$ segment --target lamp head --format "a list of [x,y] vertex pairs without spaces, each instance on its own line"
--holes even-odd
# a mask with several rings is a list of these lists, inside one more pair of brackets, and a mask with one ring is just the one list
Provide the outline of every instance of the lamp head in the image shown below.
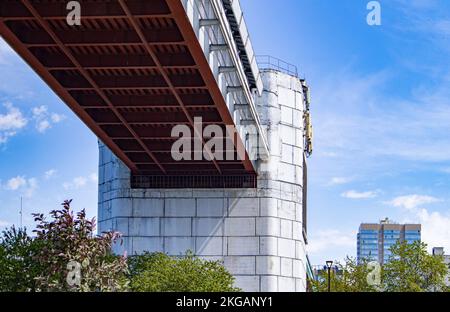
[[330,261],[326,261],[327,268],[331,269],[330,268],[332,267],[333,263],[333,261],[329,260]]

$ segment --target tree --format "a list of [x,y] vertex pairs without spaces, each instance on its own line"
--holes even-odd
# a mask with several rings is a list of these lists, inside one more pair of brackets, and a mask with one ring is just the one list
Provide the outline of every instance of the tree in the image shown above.
[[384,265],[383,274],[383,279],[386,291],[395,292],[419,292],[442,291],[446,290],[445,281],[445,277],[448,271],[447,267],[443,260],[443,256],[434,256],[427,253],[427,244],[418,241],[410,244],[404,242],[398,243],[391,247],[391,256],[388,263]]
[[162,253],[148,253],[130,258],[129,262],[130,266],[130,286],[133,291],[144,292],[233,292],[241,290],[233,286],[234,280],[233,276],[228,272],[220,262],[203,260],[188,252],[184,257],[171,257]]
[[34,231],[35,237],[28,236],[25,229],[16,230],[14,227],[4,232],[0,238],[0,291],[126,291],[130,289],[137,291],[168,291],[213,292],[240,291],[233,286],[234,278],[219,261],[205,261],[189,253],[183,257],[170,257],[162,253],[146,254],[129,258],[111,254],[111,245],[121,237],[118,232],[110,232],[95,236],[95,219],[88,219],[84,210],[74,215],[70,207],[71,201],[65,201],[61,210],[50,211],[51,220],[47,221],[43,214],[34,214],[37,225]]
[[119,233],[115,232],[104,233],[100,236],[95,236],[95,219],[88,220],[84,210],[74,215],[70,207],[71,201],[64,201],[62,210],[55,210],[50,212],[51,221],[46,221],[43,214],[34,214],[37,224],[35,241],[41,246],[35,255],[35,259],[42,269],[36,279],[39,291],[118,291],[127,289],[127,283],[126,279],[127,267],[126,257],[111,255],[111,244],[119,238]]
[[36,261],[35,262],[34,256],[40,247],[38,242],[29,237],[25,228],[16,229],[14,226],[2,232],[2,236],[0,239],[0,291],[16,292],[35,291],[37,287],[35,278],[37,277],[41,269],[42,269]]
[[[368,261],[365,260],[358,264],[355,258],[347,257],[344,264],[337,262],[336,266],[337,270],[333,268],[330,273],[330,290],[333,292],[371,292],[378,291],[377,285],[369,284],[368,279],[369,274],[374,270],[368,265]],[[328,292],[328,274],[327,270],[322,270],[316,281],[311,281],[313,292]]]
[[[365,260],[358,263],[353,258],[347,258],[344,265],[338,264],[338,268],[337,272],[331,271],[331,291],[342,292],[371,292],[375,291],[398,292],[449,291],[445,284],[445,277],[448,271],[447,267],[442,256],[434,256],[427,253],[427,244],[420,242],[409,243],[400,241],[390,248],[391,254],[388,262],[382,266],[378,272],[374,271],[375,267]],[[325,269],[316,280],[311,282],[314,291],[319,292],[326,292],[328,287],[328,279],[327,272]],[[372,276],[377,276],[379,272],[379,280],[375,283],[369,282]]]

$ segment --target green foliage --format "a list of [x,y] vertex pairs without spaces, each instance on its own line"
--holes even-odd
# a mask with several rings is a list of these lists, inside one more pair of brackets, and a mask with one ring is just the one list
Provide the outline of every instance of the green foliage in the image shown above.
[[[355,258],[347,257],[344,264],[338,262],[336,266],[338,268],[337,273],[335,270],[331,270],[330,275],[330,290],[333,292],[373,292],[378,291],[378,287],[368,284],[367,277],[372,270],[368,265],[367,261],[363,261],[362,263],[358,264]],[[313,292],[328,292],[328,272],[324,269],[317,280],[311,281]]]
[[182,257],[170,257],[162,253],[147,253],[139,256],[135,256],[129,260],[130,268],[131,290],[141,292],[235,292],[241,290],[233,286],[234,280],[233,276],[227,271],[221,263],[217,261],[206,261],[194,256],[191,252]]
[[391,248],[392,255],[389,262],[384,267],[383,274],[383,278],[385,286],[385,290],[391,292],[419,292],[444,291],[446,287],[444,282],[448,269],[441,256],[434,256],[427,253],[427,248],[426,244],[419,242],[415,242],[411,244],[399,243]]
[[[395,292],[417,292],[446,291],[450,290],[445,285],[445,276],[449,272],[442,256],[434,256],[427,253],[426,244],[419,242],[415,242],[411,244],[404,242],[399,242],[391,248],[391,256],[389,262],[382,266],[380,272],[380,282],[379,286],[368,284],[368,276],[373,272],[367,261],[363,261],[359,264],[353,259],[347,258],[343,265],[338,264],[339,273],[331,272],[331,291],[336,292],[372,292],[376,291]],[[328,279],[327,272],[323,271],[317,281],[311,281],[313,291],[320,292],[324,292],[328,291]]]
[[[115,232],[104,233],[100,236],[95,236],[95,219],[88,220],[84,209],[75,216],[70,208],[70,201],[65,201],[62,210],[55,210],[50,213],[52,220],[47,222],[42,214],[34,214],[37,223],[36,240],[43,248],[39,249],[36,255],[36,260],[43,269],[36,279],[40,291],[116,291],[125,290],[127,286],[125,276],[127,272],[126,257],[116,257],[111,254],[111,244],[119,238],[119,234]],[[76,279],[76,271],[80,274],[78,283]],[[74,263],[79,266],[70,265]]]
[[95,219],[88,220],[84,210],[74,216],[70,208],[70,201],[65,201],[62,210],[55,210],[50,213],[51,221],[46,221],[42,214],[34,214],[37,224],[34,238],[28,236],[25,229],[17,230],[13,227],[3,232],[0,241],[0,291],[118,291],[127,289],[127,267],[126,258],[112,255],[110,251],[112,243],[119,238],[118,233],[110,232],[99,236],[95,236]]
[[36,228],[33,232],[37,235],[33,238],[28,236],[25,229],[16,230],[14,227],[4,232],[0,238],[0,291],[124,291],[131,290],[148,292],[161,291],[217,292],[240,291],[233,286],[234,279],[220,262],[202,260],[189,253],[184,257],[170,257],[162,253],[146,254],[129,258],[113,255],[111,251],[111,244],[119,239],[119,233],[114,232],[104,233],[100,236],[95,235],[95,219],[88,219],[84,210],[74,215],[70,207],[70,201],[65,201],[61,210],[50,211],[50,221],[46,220],[43,214],[35,214]]
[[32,291],[36,291],[36,283],[35,279],[38,275],[41,269],[38,263],[35,261],[34,256],[39,249],[40,248],[39,243],[28,236],[25,229],[16,229],[14,226],[2,232],[2,236],[0,239],[0,291],[19,292]]

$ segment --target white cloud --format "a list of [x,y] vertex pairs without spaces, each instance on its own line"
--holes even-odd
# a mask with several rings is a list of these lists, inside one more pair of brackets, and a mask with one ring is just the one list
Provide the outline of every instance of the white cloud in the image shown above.
[[74,178],[73,182],[75,187],[78,188],[79,188],[86,185],[87,181],[88,180],[84,177],[78,177]]
[[0,114],[0,144],[6,143],[9,138],[17,134],[17,132],[26,126],[28,121],[27,120],[19,109],[15,107],[9,102],[2,105],[6,108],[6,114]]
[[87,184],[90,180],[89,179],[91,178],[87,177],[86,177],[81,176],[73,178],[70,182],[67,182],[63,183],[63,188],[66,190],[74,190],[79,189],[87,185]]
[[38,187],[38,182],[36,178],[29,178],[27,182],[27,187],[24,192],[24,195],[27,197],[31,197],[34,193],[34,192]]
[[27,123],[27,121],[23,116],[20,110],[12,105],[13,104],[8,102],[3,105],[5,106],[7,110],[7,114],[0,114],[0,130],[4,130],[19,129],[24,127]]
[[6,190],[13,191],[19,191],[26,197],[30,197],[33,195],[35,191],[38,187],[38,180],[35,178],[30,178],[28,179],[24,176],[19,176],[9,179],[4,187]]
[[397,197],[386,203],[398,208],[403,208],[409,210],[411,210],[424,205],[439,202],[440,200],[434,197],[424,195],[412,194],[413,195],[409,195],[401,196]]
[[316,235],[312,235],[309,240],[308,252],[314,254],[318,254],[329,249],[338,247],[341,248],[352,247],[356,246],[356,233],[344,233],[338,230],[329,229],[331,230],[325,230],[319,231]]
[[449,254],[450,250],[450,216],[436,211],[431,211],[422,207],[422,206],[443,201],[431,196],[412,194],[413,195],[400,196],[387,203],[394,207],[406,209],[407,215],[407,219],[409,223],[420,223],[422,226],[422,241],[426,243],[430,252],[433,247],[444,247]]
[[44,176],[46,180],[50,179],[56,175],[57,171],[58,170],[52,169],[49,170],[44,173]]
[[353,180],[353,178],[347,177],[334,177],[329,181],[328,185],[332,186],[335,185],[341,185],[349,183]]
[[[383,72],[367,73],[367,69],[349,64],[343,70],[335,69],[328,74],[324,72],[310,78],[313,89],[315,105],[311,106],[315,131],[316,156],[311,159],[310,166],[314,171],[313,179],[320,182],[321,186],[325,186],[331,176],[339,177],[349,175],[357,172],[358,180],[366,180],[367,189],[356,189],[360,191],[379,188],[381,184],[387,184],[384,188],[396,192],[400,189],[417,189],[434,185],[434,176],[427,176],[424,180],[422,175],[428,175],[424,171],[450,162],[450,90],[449,86],[450,63],[441,61],[448,59],[449,54],[441,48],[441,43],[450,47],[448,37],[448,24],[439,22],[439,18],[430,23],[417,23],[417,29],[413,29],[407,23],[408,32],[424,32],[426,27],[434,31],[435,35],[442,35],[440,44],[429,40],[417,40],[418,36],[401,38],[393,28],[391,35],[396,36],[401,44],[405,43],[405,49],[397,49],[392,56],[398,59],[396,67]],[[450,227],[447,223],[438,225],[438,221],[444,222],[449,215],[444,212],[437,213],[430,210],[420,216],[405,208],[402,212],[416,222],[420,221],[424,224],[423,235],[425,241],[437,241],[435,237],[442,236],[450,243],[450,237],[441,231]],[[410,10],[413,1],[415,7],[426,7],[432,0],[403,0]],[[406,75],[413,75],[420,78],[396,88],[392,86]],[[392,202],[399,206],[417,207],[417,202],[403,199]],[[389,215],[389,211],[397,210],[386,206],[380,214]],[[362,221],[350,214],[342,217],[358,222]],[[421,19],[429,19],[430,15],[418,12]],[[429,198],[418,198],[423,202],[435,201]],[[416,43],[429,52],[417,48],[417,44],[410,45],[411,41]],[[441,1],[433,1],[438,3],[437,8],[442,11]],[[340,157],[325,157],[326,152]],[[411,67],[407,69],[404,62],[410,63]],[[404,19],[397,19],[396,23],[402,23]],[[360,58],[355,58],[356,64],[360,62]],[[357,187],[352,185],[345,190]],[[434,50],[438,54],[434,59]],[[436,231],[435,235],[427,231]],[[314,245],[314,238],[309,239]],[[324,206],[331,204],[325,201]],[[431,225],[433,219],[436,226]],[[322,248],[322,252],[328,251]]]
[[[411,98],[399,98],[383,91],[389,86],[389,82],[394,79],[394,73],[380,72],[364,76],[356,75],[351,69],[333,73],[317,82],[315,88],[316,100],[318,107],[314,115],[316,149],[340,155],[339,159],[331,160],[319,152],[317,156],[322,159],[324,170],[334,170],[337,161],[342,166],[351,166],[355,170],[378,167],[393,161],[406,161],[437,162],[450,161],[450,122],[450,89],[445,87],[449,82],[445,81],[433,87],[419,85],[411,89]],[[339,107],[335,106],[336,101],[340,103]]]
[[433,9],[439,6],[439,0],[394,0],[393,3],[401,6],[398,8],[405,10],[406,12],[404,13],[410,13],[411,9],[422,9],[420,10],[429,9]]
[[32,110],[33,118],[35,119],[36,123],[36,128],[40,133],[44,133],[49,129],[51,128],[53,124],[55,124],[59,123],[66,118],[64,117],[66,116],[55,113],[51,113],[48,111],[48,107],[44,105],[40,105],[42,106],[34,107]]
[[378,196],[379,192],[378,190],[373,191],[359,192],[354,190],[350,190],[341,194],[342,197],[350,199],[367,199],[374,198]]
[[48,129],[51,127],[50,122],[47,120],[42,120],[37,123],[36,128],[39,131],[37,132],[43,133]]
[[430,212],[426,209],[421,209],[416,213],[419,221],[422,225],[422,241],[428,244],[428,248],[431,252],[432,247],[444,247],[447,255],[450,253],[450,216],[446,216],[438,212]]
[[92,182],[97,183],[98,183],[98,175],[97,173],[94,173],[90,174],[89,178]]
[[23,176],[19,176],[12,178],[9,180],[8,181],[5,188],[8,190],[12,190],[13,191],[17,190],[22,187],[26,185],[27,181],[26,180]]
[[33,117],[37,118],[47,114],[48,110],[48,108],[46,106],[42,105],[38,107],[35,107],[32,109]]
[[65,118],[65,116],[60,114],[54,113],[51,114],[51,119],[53,123],[58,123],[64,120]]
[[63,188],[66,190],[77,190],[92,184],[96,185],[98,182],[98,177],[97,173],[92,173],[86,176],[79,176],[74,178],[70,181],[63,183]]
[[[397,29],[402,31],[404,36],[408,37],[412,35],[420,38],[420,42],[415,47],[420,48],[422,44],[428,46],[430,51],[431,50],[436,47],[440,48],[439,55],[446,51],[450,51],[448,41],[449,36],[450,38],[450,25],[448,11],[442,3],[442,1],[436,0],[397,0],[393,3],[401,5],[395,5],[394,8],[399,10],[401,14],[397,14],[396,24],[392,25]],[[441,67],[445,65],[443,62]]]
[[436,22],[435,21],[434,27],[435,25],[435,30],[438,35],[450,37],[450,21],[448,20],[441,20]]

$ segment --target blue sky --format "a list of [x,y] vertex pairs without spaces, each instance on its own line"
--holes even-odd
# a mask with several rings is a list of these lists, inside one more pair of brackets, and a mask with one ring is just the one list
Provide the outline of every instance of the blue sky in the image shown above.
[[[400,222],[419,222],[423,224],[423,239],[432,246],[444,246],[450,252],[450,2],[442,0],[381,0],[382,26],[368,26],[366,22],[368,0],[279,0],[241,0],[256,53],[272,55],[296,65],[312,87],[312,110],[315,129],[315,151],[309,162],[309,251],[312,262],[317,265],[328,259],[341,259],[346,255],[354,256],[356,252],[356,232],[361,222],[376,222],[385,216]],[[18,224],[20,197],[24,197],[24,224],[31,226],[30,212],[54,210],[64,198],[74,198],[74,208],[86,208],[90,215],[96,215],[97,196],[96,177],[98,159],[96,138],[4,42],[0,43],[0,226]]]
[[20,197],[23,197],[23,225],[34,230],[31,212],[47,212],[58,207],[63,200],[73,198],[75,208],[86,208],[90,216],[96,215],[97,189],[97,172],[98,158],[97,139],[87,128],[26,64],[0,38],[0,204],[0,228],[20,223],[19,213]]
[[342,259],[346,254],[354,256],[356,252],[356,232],[361,222],[376,222],[385,217],[401,222],[419,222],[423,224],[423,239],[432,246],[441,245],[450,251],[450,3],[446,1],[420,0],[397,0],[381,1],[382,25],[370,27],[366,22],[368,0],[329,1],[325,0],[304,0],[262,1],[242,0],[255,51],[259,54],[270,54],[297,65],[312,87],[312,111],[315,128],[315,151],[309,163],[309,215],[310,257],[313,263],[322,263],[328,259]]

